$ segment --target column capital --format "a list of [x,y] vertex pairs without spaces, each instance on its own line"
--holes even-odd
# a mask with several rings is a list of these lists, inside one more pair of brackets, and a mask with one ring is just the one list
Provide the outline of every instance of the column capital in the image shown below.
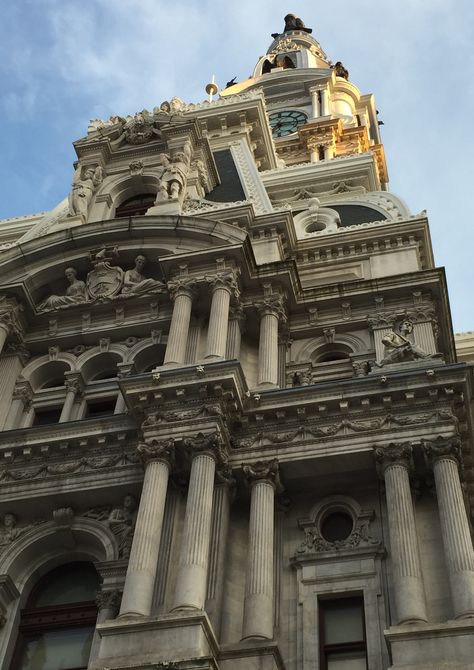
[[218,272],[214,275],[206,279],[212,292],[213,292],[219,289],[226,289],[234,299],[238,300],[240,293],[237,278],[237,270],[227,270],[224,272]]
[[191,299],[194,297],[196,288],[196,281],[193,277],[182,278],[180,277],[176,279],[169,281],[167,285],[169,292],[170,298],[174,301],[178,296],[185,295]]
[[18,399],[22,401],[25,409],[30,407],[33,397],[33,390],[29,381],[23,378],[19,378],[15,385],[12,397],[13,400]]
[[66,372],[64,376],[65,376],[65,380],[64,385],[66,389],[66,392],[72,392],[76,395],[83,391],[84,387],[84,384],[81,373],[77,372]]
[[7,331],[8,335],[14,335],[19,341],[23,341],[23,333],[24,329],[21,317],[23,310],[23,305],[17,302],[15,298],[4,295],[0,295],[0,327],[4,328]]
[[367,316],[367,322],[369,326],[372,330],[383,328],[393,328],[397,319],[397,314],[392,312],[379,312]]
[[454,461],[458,466],[462,464],[461,447],[461,442],[459,437],[455,436],[450,438],[443,438],[439,437],[431,441],[427,440],[423,440],[422,446],[427,462],[432,466],[438,461],[442,459]]
[[170,469],[174,461],[174,455],[175,443],[173,439],[159,441],[157,440],[152,440],[148,442],[142,442],[138,444],[137,451],[145,466],[149,463],[155,461],[164,462]]
[[222,439],[218,432],[210,433],[204,433],[200,432],[195,436],[183,439],[183,445],[185,449],[191,451],[192,455],[201,454],[205,453],[211,456],[215,461],[217,466],[221,468],[227,465],[228,461],[228,455],[224,447]]
[[400,465],[406,468],[409,472],[413,469],[412,454],[412,446],[410,442],[405,442],[403,443],[390,443],[387,445],[374,447],[374,453],[379,469],[379,473],[382,477],[388,467],[396,465]]
[[274,459],[265,461],[264,460],[258,461],[252,464],[242,464],[242,470],[248,486],[250,487],[259,482],[266,482],[271,483],[276,493],[281,493],[284,487],[283,486],[280,479],[278,459]]
[[114,590],[102,590],[97,593],[95,601],[98,609],[100,610],[104,609],[117,610],[120,604],[121,598],[121,592],[116,589]]
[[425,305],[426,306],[421,305],[413,308],[406,311],[407,318],[413,323],[425,322],[428,321],[437,323],[437,315],[436,310],[433,306]]
[[286,321],[286,314],[284,296],[278,293],[273,293],[263,297],[260,301],[256,301],[255,305],[261,317],[270,314],[274,315],[281,321]]

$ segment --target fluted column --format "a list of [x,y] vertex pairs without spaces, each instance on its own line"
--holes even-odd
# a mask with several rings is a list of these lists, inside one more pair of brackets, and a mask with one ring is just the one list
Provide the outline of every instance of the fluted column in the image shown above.
[[241,339],[243,330],[244,316],[243,310],[241,304],[239,304],[230,308],[229,328],[228,329],[226,355],[226,359],[240,359]]
[[460,456],[460,449],[458,439],[446,440],[441,439],[433,442],[425,442],[425,450],[433,466],[446,564],[448,569],[452,602],[455,618],[474,617],[474,552],[459,474],[458,463]]
[[185,447],[191,450],[194,455],[192,462],[186,509],[182,542],[179,561],[177,582],[173,609],[203,609],[205,604],[210,542],[214,480],[217,459],[220,452],[220,442],[217,434],[205,435],[199,434],[194,438],[184,440]]
[[206,359],[220,359],[225,357],[227,337],[229,321],[229,307],[232,294],[237,294],[237,284],[233,272],[226,275],[222,274],[215,277],[211,282],[212,290],[212,298],[207,339]]
[[396,610],[396,623],[400,624],[423,621],[427,621],[425,597],[411,490],[409,476],[409,470],[411,466],[411,446],[407,444],[392,444],[376,450],[376,455],[385,484],[390,542],[390,551],[393,568],[393,588]]
[[138,450],[145,463],[145,473],[143,486],[126,576],[120,612],[120,616],[135,615],[149,616],[152,612],[152,606],[165,505],[169,475],[173,453],[174,445],[172,440],[161,442],[139,444]]
[[272,294],[264,299],[258,306],[260,314],[260,328],[259,345],[258,368],[258,385],[277,386],[278,382],[278,339],[279,321],[284,319],[285,315],[283,307],[283,298],[278,294]]
[[387,315],[377,314],[368,318],[368,323],[373,333],[376,358],[376,362],[380,363],[383,359],[385,355],[385,346],[382,340],[394,327],[394,320]]
[[182,365],[185,360],[186,347],[192,308],[193,292],[192,285],[188,282],[180,282],[169,284],[171,298],[174,299],[174,305],[164,360],[164,365]]
[[33,396],[33,392],[29,381],[20,378],[15,385],[12,398],[12,401],[5,421],[4,430],[9,430],[21,427],[23,420],[24,412],[30,409]]
[[325,88],[321,89],[321,116],[326,116],[330,114],[329,95],[329,90],[326,86]]
[[221,610],[224,586],[225,566],[228,538],[230,507],[234,481],[229,469],[219,469],[216,474],[217,483],[214,490],[213,503],[213,512],[211,528],[211,538],[209,568],[205,609],[213,625],[214,631],[218,638],[221,627]]
[[71,413],[77,394],[81,391],[83,386],[80,377],[77,373],[66,373],[65,377],[66,377],[65,381],[66,395],[59,420],[59,423],[67,422],[71,420]]
[[251,497],[249,531],[249,540],[246,579],[242,639],[250,638],[273,639],[274,601],[274,504],[275,490],[281,486],[279,482],[278,463],[275,459],[267,462],[262,461],[250,466],[243,466],[244,473],[248,480],[251,487]]
[[416,345],[424,352],[432,355],[437,353],[436,333],[438,328],[435,308],[425,307],[420,307],[408,311],[408,316],[413,324],[413,334]]

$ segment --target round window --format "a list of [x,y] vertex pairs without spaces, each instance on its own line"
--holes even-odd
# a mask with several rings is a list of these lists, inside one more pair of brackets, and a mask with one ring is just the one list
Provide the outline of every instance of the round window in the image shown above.
[[324,518],[321,524],[321,536],[327,541],[333,543],[338,541],[342,541],[348,538],[352,532],[353,528],[353,519],[349,514],[342,511],[337,511],[329,514]]

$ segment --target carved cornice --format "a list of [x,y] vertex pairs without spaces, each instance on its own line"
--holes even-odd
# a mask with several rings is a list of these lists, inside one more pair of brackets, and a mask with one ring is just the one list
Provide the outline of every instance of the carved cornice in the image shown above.
[[164,441],[153,440],[149,442],[140,442],[137,448],[137,451],[145,466],[151,462],[158,461],[166,463],[170,468],[174,462],[175,442],[173,439],[163,440]]
[[242,464],[242,470],[248,485],[252,486],[257,483],[264,481],[272,484],[276,493],[281,493],[284,487],[283,486],[280,479],[278,459],[274,459],[265,461],[261,460],[251,464]]

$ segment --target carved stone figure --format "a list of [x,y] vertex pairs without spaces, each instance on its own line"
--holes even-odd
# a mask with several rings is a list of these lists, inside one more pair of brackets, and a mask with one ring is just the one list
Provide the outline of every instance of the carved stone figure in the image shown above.
[[88,299],[86,289],[86,285],[84,281],[77,279],[77,272],[75,268],[70,267],[65,270],[65,276],[69,283],[65,296],[52,295],[38,305],[38,311],[47,311],[58,308],[68,306],[73,304],[86,302]]
[[119,555],[124,558],[129,557],[131,548],[137,513],[137,504],[135,498],[131,495],[125,495],[122,506],[111,510],[107,520],[107,524],[112,532],[117,538],[119,550]]
[[411,321],[405,320],[400,324],[398,332],[392,329],[382,338],[382,342],[385,346],[385,355],[378,365],[380,367],[389,364],[431,358],[432,356],[423,351],[411,341],[410,336],[413,331],[413,325]]
[[161,154],[161,159],[164,169],[161,179],[158,197],[158,201],[162,201],[172,199],[176,199],[184,192],[192,154],[191,142],[187,141],[184,146],[182,151],[176,152],[172,158],[166,154]]
[[140,145],[148,142],[154,139],[161,137],[161,131],[154,127],[154,123],[153,118],[147,110],[144,110],[134,115],[124,126],[124,138],[127,143],[134,145]]
[[[288,14],[284,17],[285,25],[283,32],[298,31],[303,31],[308,33],[312,33],[312,29],[306,27],[301,19],[297,17],[293,14]],[[271,36],[274,38],[278,37],[280,33],[273,33]]]
[[70,215],[81,215],[86,219],[89,206],[94,193],[103,180],[104,174],[100,165],[95,168],[89,167],[84,170],[79,162],[75,173],[72,186],[72,192],[70,198]]
[[338,63],[337,61],[333,67],[334,71],[335,69],[336,76],[341,77],[347,80],[348,80],[349,76],[349,73],[347,69],[343,66],[342,62],[338,61]]
[[160,281],[144,277],[143,272],[146,262],[146,257],[140,253],[135,259],[135,268],[125,272],[123,286],[121,292],[123,294],[137,295],[152,292],[156,292],[164,287],[163,283]]
[[18,538],[21,534],[24,529],[17,527],[17,519],[15,515],[11,513],[5,513],[3,519],[3,527],[0,534],[0,545],[4,545],[9,544]]

